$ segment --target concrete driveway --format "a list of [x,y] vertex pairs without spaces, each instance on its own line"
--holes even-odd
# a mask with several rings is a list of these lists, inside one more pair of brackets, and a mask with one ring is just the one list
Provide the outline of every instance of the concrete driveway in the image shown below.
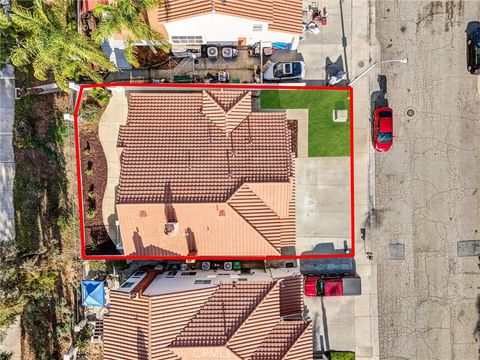
[[350,244],[350,217],[350,161],[349,157],[325,157],[321,158],[299,158],[295,159],[296,173],[296,205],[297,213],[296,217],[297,241],[296,249],[298,254],[310,251],[319,243],[333,242],[336,248],[341,248],[346,239]]

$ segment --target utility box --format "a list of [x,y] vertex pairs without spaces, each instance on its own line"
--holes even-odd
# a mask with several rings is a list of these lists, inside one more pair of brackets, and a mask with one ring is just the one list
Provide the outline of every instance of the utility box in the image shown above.
[[333,121],[336,122],[346,122],[348,119],[348,110],[333,110]]

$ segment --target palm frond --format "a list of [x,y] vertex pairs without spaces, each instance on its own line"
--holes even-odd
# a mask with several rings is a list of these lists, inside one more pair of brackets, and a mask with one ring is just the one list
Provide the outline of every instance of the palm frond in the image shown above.
[[139,3],[140,11],[143,11],[148,12],[148,11],[156,8],[161,6],[163,2],[164,1],[158,0],[139,0]]
[[137,58],[138,54],[138,47],[134,46],[132,41],[128,41],[125,46],[124,53],[125,58],[129,63],[135,67],[139,67],[140,65]]
[[12,49],[11,56],[11,61],[14,66],[19,67],[25,66],[29,64],[30,62],[28,51],[24,48],[20,47],[16,47]]
[[104,16],[93,32],[92,37],[97,44],[101,44],[105,40],[112,37],[112,36],[121,31],[122,27],[120,21],[119,23],[118,17],[112,16]]
[[103,16],[107,14],[111,14],[115,9],[115,5],[97,3],[92,11],[94,16],[99,19],[102,19]]

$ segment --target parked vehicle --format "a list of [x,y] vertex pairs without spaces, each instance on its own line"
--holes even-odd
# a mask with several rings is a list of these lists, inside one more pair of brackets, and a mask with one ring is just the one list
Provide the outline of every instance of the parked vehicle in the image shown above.
[[304,283],[305,296],[340,296],[361,295],[361,278],[357,275],[353,275],[351,276],[346,276],[342,277],[338,276],[324,276],[326,277],[314,276],[306,277]]
[[279,62],[270,64],[270,65],[264,73],[263,79],[267,80],[293,80],[302,79],[305,75],[305,66],[304,62],[300,61],[294,61],[292,62]]
[[480,29],[477,29],[477,31],[467,36],[467,69],[471,74],[480,75]]
[[386,106],[375,109],[373,116],[372,133],[372,139],[375,150],[381,152],[385,152],[389,150],[392,146],[393,142],[393,112],[391,108]]

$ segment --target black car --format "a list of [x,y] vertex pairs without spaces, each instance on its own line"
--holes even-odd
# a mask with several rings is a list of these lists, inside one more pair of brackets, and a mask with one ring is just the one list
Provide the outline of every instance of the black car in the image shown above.
[[475,32],[467,36],[467,70],[472,74],[480,75],[480,29]]

